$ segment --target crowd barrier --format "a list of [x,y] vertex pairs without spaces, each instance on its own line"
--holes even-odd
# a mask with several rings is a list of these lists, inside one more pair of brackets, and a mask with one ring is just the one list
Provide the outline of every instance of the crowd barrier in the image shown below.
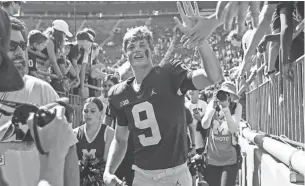
[[[304,123],[305,117],[304,112],[305,102],[304,98],[305,92],[304,85],[305,81],[304,64],[304,55],[295,60],[293,64],[293,83],[282,78],[280,73],[276,74],[275,82],[273,83],[270,81],[265,82],[250,92],[246,93],[246,107],[247,121],[250,125],[252,130],[242,130],[239,142],[241,147],[243,162],[241,167],[239,180],[240,186],[261,186],[265,185],[290,186],[295,186],[304,185],[304,170],[305,164],[303,160],[305,155],[304,148],[304,138],[305,130]],[[294,38],[304,30],[304,19],[296,31],[293,38]]]
[[[251,125],[252,129],[275,135],[284,135],[292,140],[304,143],[304,104],[302,104],[304,93],[304,56],[301,56],[295,63],[293,67],[294,75],[294,82],[288,82],[287,80],[281,81],[280,78],[280,74],[277,73],[274,86],[270,81],[268,81],[262,84],[257,88],[247,93],[247,104],[246,108],[247,114],[247,120]],[[281,85],[283,89],[281,92]]]
[[61,92],[57,92],[60,97],[68,97],[69,99],[69,103],[73,108],[75,112],[73,120],[73,128],[75,128],[81,124],[82,120],[82,113],[83,99],[82,97],[78,95],[68,94]]

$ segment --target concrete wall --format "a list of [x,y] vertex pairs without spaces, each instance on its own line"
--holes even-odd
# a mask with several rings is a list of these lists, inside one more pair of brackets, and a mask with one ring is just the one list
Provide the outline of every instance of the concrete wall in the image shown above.
[[304,185],[304,183],[295,184],[290,182],[290,171],[288,167],[284,164],[280,162],[273,158],[273,157],[257,147],[257,146],[253,144],[249,144],[247,140],[241,137],[239,141],[240,141],[243,156],[243,160],[242,169],[240,175],[241,176],[240,181],[240,186],[297,186]]

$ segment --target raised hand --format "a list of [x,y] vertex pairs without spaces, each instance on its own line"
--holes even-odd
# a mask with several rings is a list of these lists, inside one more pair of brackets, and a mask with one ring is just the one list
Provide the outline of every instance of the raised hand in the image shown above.
[[180,19],[174,18],[176,22],[178,27],[185,35],[181,38],[181,42],[183,42],[184,46],[195,45],[195,46],[199,44],[199,41],[207,39],[220,24],[220,21],[215,18],[217,17],[204,17],[200,16],[199,10],[197,2],[194,2],[194,9],[192,6],[191,2],[185,2],[183,3],[185,12],[185,14],[182,8],[180,3],[176,3],[180,14],[183,21],[182,25],[179,20]]
[[245,27],[245,21],[248,9],[250,13],[252,18],[252,22],[254,27],[257,27],[259,20],[258,22],[259,14],[259,7],[260,1],[219,1],[216,8],[216,18],[221,20],[223,16],[224,20],[224,29],[229,32],[232,28],[232,24],[235,17],[237,17],[238,27],[237,29],[238,33],[242,33],[244,31]]
[[180,21],[177,17],[174,17],[174,19],[176,23],[177,28],[179,28],[181,32],[185,33],[195,26],[196,23],[195,20],[191,19],[191,17],[198,16],[199,16],[199,10],[197,2],[194,2],[194,10],[190,1],[186,1],[188,2],[183,2],[183,9],[180,2],[177,2],[178,11],[179,11],[181,19],[182,19],[182,24]]

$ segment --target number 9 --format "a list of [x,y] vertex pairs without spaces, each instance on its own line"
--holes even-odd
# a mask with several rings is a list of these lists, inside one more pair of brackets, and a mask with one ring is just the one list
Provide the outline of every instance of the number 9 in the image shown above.
[[[152,104],[146,101],[136,105],[132,108],[132,114],[134,119],[135,127],[139,129],[146,129],[150,128],[153,136],[147,137],[143,134],[142,134],[138,136],[140,143],[144,146],[148,146],[155,145],[159,143],[161,139],[161,136],[158,123],[157,122]],[[140,115],[139,115],[141,112],[145,112],[147,117],[146,119],[142,120],[140,119]]]

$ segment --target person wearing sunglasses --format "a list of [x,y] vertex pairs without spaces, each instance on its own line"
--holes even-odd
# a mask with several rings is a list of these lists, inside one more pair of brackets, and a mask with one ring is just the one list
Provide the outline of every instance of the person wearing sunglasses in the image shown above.
[[236,179],[240,154],[240,150],[238,150],[237,138],[238,128],[241,119],[242,107],[237,101],[239,98],[236,92],[235,86],[232,82],[224,81],[222,84],[220,89],[208,104],[205,114],[201,121],[202,127],[205,129],[209,129],[205,150],[207,161],[206,170],[205,168],[204,175],[205,179],[210,186],[235,186]]
[[[9,138],[4,138],[6,132],[11,124],[12,116],[7,116],[0,112],[0,154],[1,158],[0,167],[0,186],[12,186],[16,185],[21,186],[36,185],[42,179],[47,181],[53,185],[64,186],[62,185],[79,185],[79,176],[76,151],[75,145],[77,140],[73,133],[72,127],[67,122],[64,116],[65,110],[60,106],[55,107],[57,114],[47,127],[39,129],[40,139],[44,147],[49,152],[48,156],[40,155],[37,150],[34,141],[23,141],[17,135],[13,135]],[[56,101],[59,97],[53,88],[46,82],[26,74],[27,70],[26,49],[25,25],[20,21],[13,17],[9,17],[1,7],[0,12],[0,35],[1,45],[0,49],[1,55],[0,62],[0,102],[34,103],[39,106],[43,106]],[[19,125],[20,130],[25,133],[32,129],[33,118],[27,121],[27,125]],[[1,104],[1,110],[11,109]]]

